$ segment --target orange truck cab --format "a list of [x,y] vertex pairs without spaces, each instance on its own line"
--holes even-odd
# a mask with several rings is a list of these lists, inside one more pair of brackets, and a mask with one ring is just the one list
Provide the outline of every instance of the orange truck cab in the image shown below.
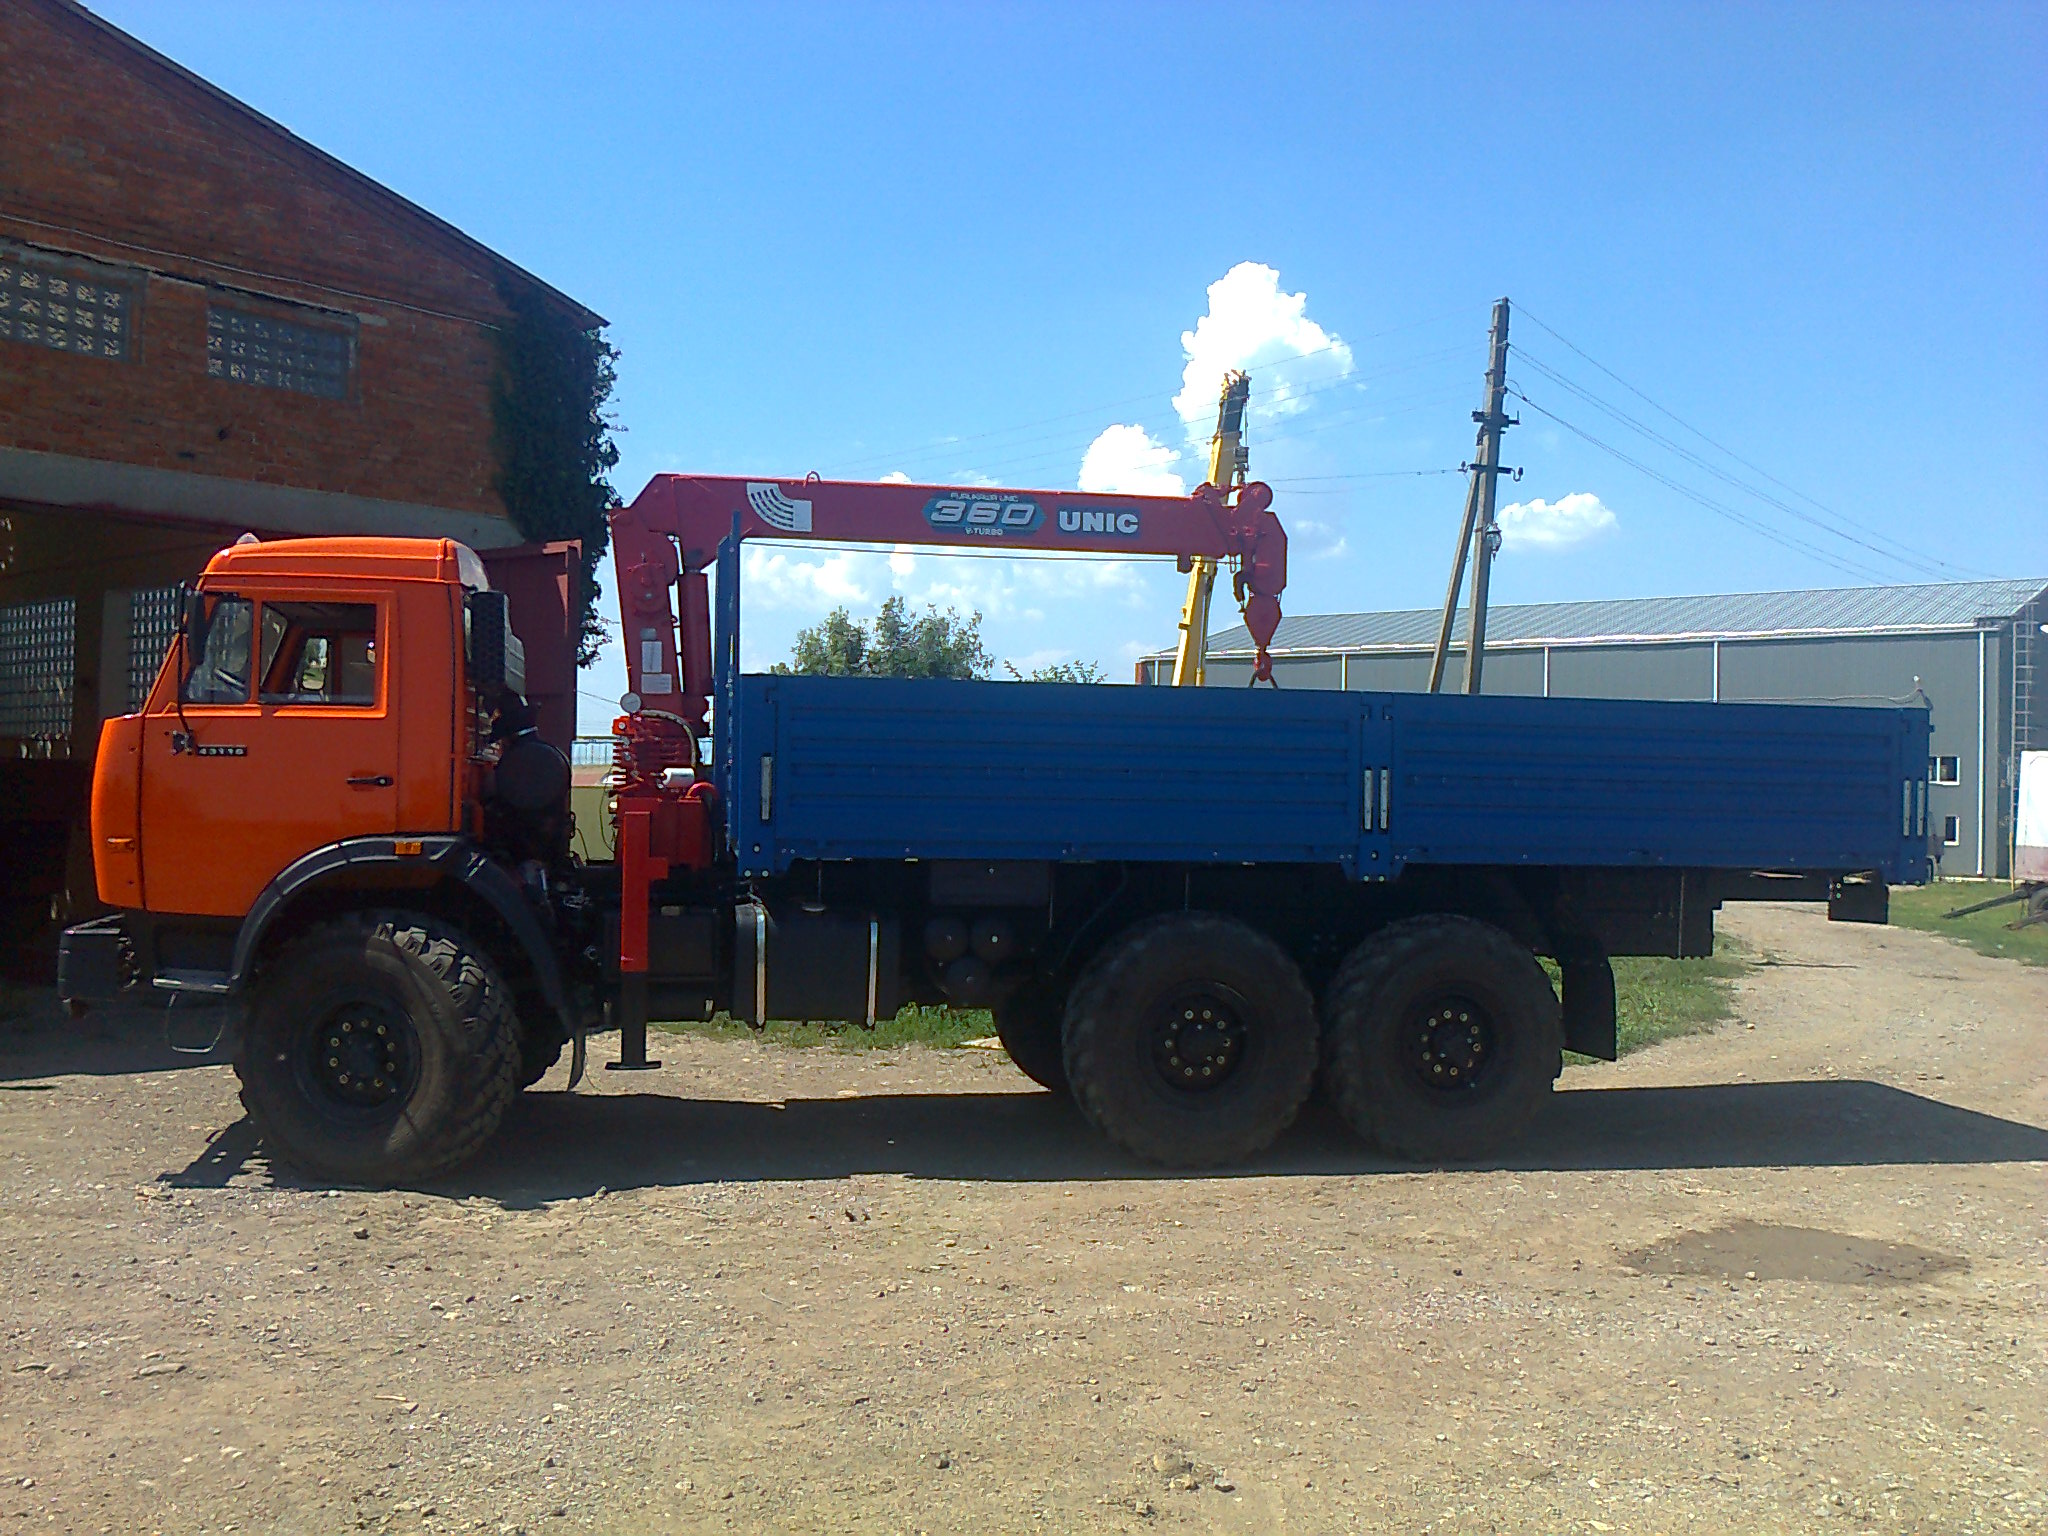
[[[371,943],[428,953],[438,940],[418,923],[439,916],[453,933],[483,935],[495,953],[514,956],[501,985],[528,996],[516,1073],[545,1071],[575,1026],[558,958],[561,903],[547,899],[547,882],[568,857],[567,759],[535,734],[523,695],[524,649],[477,553],[452,540],[358,537],[241,542],[217,553],[186,597],[178,635],[140,712],[107,722],[99,747],[91,808],[98,894],[117,914],[68,932],[60,957],[60,993],[74,1004],[135,992],[217,998],[246,992],[280,950],[336,923],[376,930],[364,907],[405,891],[411,917]],[[425,1066],[416,1060],[383,1074],[388,1089]]]

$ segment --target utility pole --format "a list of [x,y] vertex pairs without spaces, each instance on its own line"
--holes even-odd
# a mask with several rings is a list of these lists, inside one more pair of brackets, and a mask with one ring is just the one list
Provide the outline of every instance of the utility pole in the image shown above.
[[1486,620],[1492,558],[1501,543],[1496,519],[1497,477],[1504,472],[1519,480],[1520,472],[1500,465],[1502,431],[1519,423],[1504,413],[1510,305],[1505,296],[1494,304],[1484,407],[1472,413],[1478,429],[1474,463],[1461,466],[1469,473],[1468,493],[1439,632],[1432,658],[1429,692],[1440,691],[1468,556],[1474,568],[1464,691],[1472,695],[1481,691]]
[[[1173,686],[1200,686],[1205,679],[1209,608],[1219,565],[1214,558],[1194,556],[1189,566],[1190,580],[1180,623],[1173,677]],[[1244,482],[1248,469],[1248,454],[1241,429],[1249,391],[1249,379],[1243,372],[1226,371],[1221,388],[1217,425],[1212,441],[1208,483],[1227,493]]]

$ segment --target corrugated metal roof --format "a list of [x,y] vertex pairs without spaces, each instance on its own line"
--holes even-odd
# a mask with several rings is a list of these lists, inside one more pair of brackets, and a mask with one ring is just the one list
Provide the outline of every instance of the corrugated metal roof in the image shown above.
[[[1964,630],[2009,620],[2048,589],[2048,579],[2036,579],[1494,606],[1488,619],[1488,648],[1579,643]],[[1277,654],[1432,648],[1440,621],[1440,608],[1365,613],[1284,617],[1271,648]],[[1253,646],[1241,624],[1213,637],[1210,655],[1249,655]],[[1453,642],[1462,645],[1468,615],[1459,611]]]

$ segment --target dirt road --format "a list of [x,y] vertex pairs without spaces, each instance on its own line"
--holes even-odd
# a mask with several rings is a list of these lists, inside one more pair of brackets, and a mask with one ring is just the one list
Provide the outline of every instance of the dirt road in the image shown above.
[[166,1057],[150,1016],[7,1037],[0,1057],[1,1531],[821,1531],[2041,1532],[2048,1515],[2048,976],[1910,932],[1831,926],[1810,910],[1759,908],[1723,919],[1771,961],[1742,985],[1736,1024],[1607,1066],[1571,1068],[1540,1132],[1510,1157],[1470,1170],[1418,1173],[1375,1162],[1320,1116],[1236,1177],[1172,1177],[1124,1163],[996,1055],[918,1050],[880,1057],[671,1038],[664,1071],[530,1095],[485,1163],[448,1190],[371,1194],[319,1190],[270,1169],[241,1121],[227,1070]]

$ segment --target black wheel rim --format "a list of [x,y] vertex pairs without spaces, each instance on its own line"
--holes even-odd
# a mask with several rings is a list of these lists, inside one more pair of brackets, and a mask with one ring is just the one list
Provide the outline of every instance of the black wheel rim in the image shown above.
[[1240,1074],[1252,1045],[1244,999],[1227,987],[1206,983],[1174,994],[1155,1007],[1147,1021],[1146,1040],[1151,1062],[1159,1081],[1178,1093],[1200,1094],[1218,1089]]
[[404,1011],[387,999],[366,992],[331,996],[315,1011],[303,1038],[300,1066],[301,1084],[324,1109],[344,1117],[375,1120],[392,1117],[411,1095],[419,1079],[420,1051],[416,1030]]
[[1439,994],[1413,1009],[1403,1025],[1400,1040],[1401,1053],[1415,1079],[1431,1091],[1450,1094],[1471,1092],[1490,1076],[1493,1063],[1502,1053],[1500,1035],[1490,1010],[1467,994]]

